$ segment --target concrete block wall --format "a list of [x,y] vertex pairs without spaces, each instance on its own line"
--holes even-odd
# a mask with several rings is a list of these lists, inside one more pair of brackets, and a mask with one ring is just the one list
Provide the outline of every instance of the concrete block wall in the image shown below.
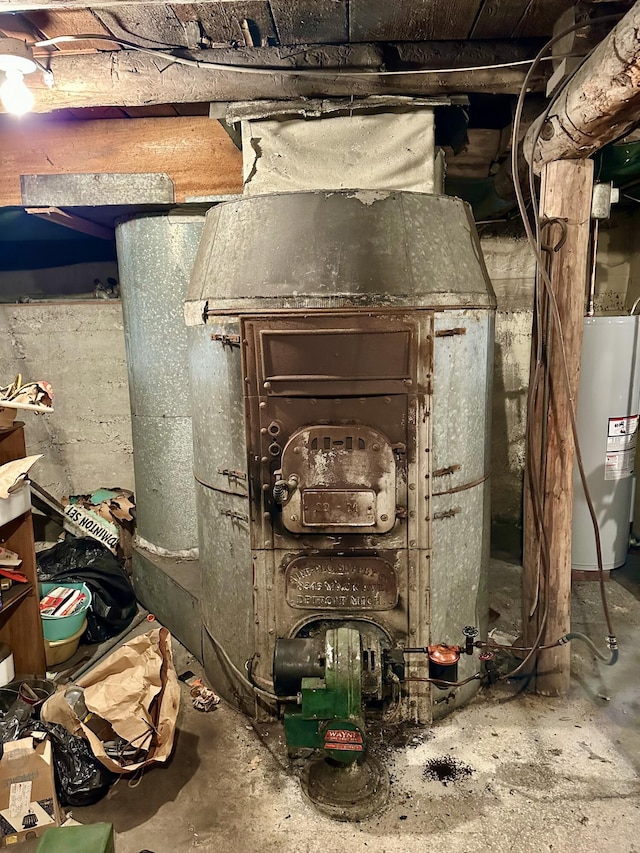
[[105,285],[109,276],[118,279],[118,267],[115,261],[74,264],[62,267],[42,268],[34,270],[14,270],[8,271],[0,270],[0,303],[11,303],[27,297],[39,300],[50,298],[54,299],[61,296],[92,298],[95,289],[94,280],[98,277]]
[[494,526],[503,524],[510,528],[519,525],[522,502],[522,482],[524,467],[524,444],[526,420],[526,400],[528,387],[535,263],[526,239],[519,237],[495,235],[484,237],[481,241],[485,261],[497,296],[496,335],[494,358],[494,379],[492,409],[491,510]]
[[121,304],[119,300],[96,300],[89,302],[0,304],[0,384],[6,385],[20,372],[25,380],[46,379],[53,385],[55,412],[47,416],[27,413],[18,417],[25,422],[28,454],[43,453],[44,457],[33,470],[33,478],[55,496],[88,492],[102,486],[116,486],[134,489],[131,426]]
[[[492,453],[492,516],[494,531],[494,544],[504,536],[504,543],[507,547],[515,545],[522,512],[522,494],[525,454],[526,402],[529,376],[533,297],[534,293],[534,257],[525,238],[502,233],[495,226],[480,239],[486,263],[497,297],[496,333],[493,400]],[[597,313],[619,314],[628,311],[635,297],[640,296],[640,253],[634,249],[633,235],[635,219],[626,211],[617,211],[611,220],[601,223],[596,268],[595,307]],[[638,272],[634,282],[632,274],[634,268]]]

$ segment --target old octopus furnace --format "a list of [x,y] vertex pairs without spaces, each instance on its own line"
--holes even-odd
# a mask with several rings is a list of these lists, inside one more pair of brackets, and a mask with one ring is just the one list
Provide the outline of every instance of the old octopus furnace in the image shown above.
[[480,663],[472,653],[474,632],[486,632],[489,513],[489,421],[495,299],[483,262],[473,221],[466,205],[456,198],[409,192],[340,191],[262,195],[222,204],[208,211],[186,303],[191,383],[206,671],[214,686],[231,702],[261,718],[283,713],[288,750],[316,750],[329,761],[312,763],[304,778],[307,794],[334,817],[356,816],[380,806],[385,788],[381,772],[365,761],[368,722],[390,725],[406,720],[426,724],[469,699],[477,688]]

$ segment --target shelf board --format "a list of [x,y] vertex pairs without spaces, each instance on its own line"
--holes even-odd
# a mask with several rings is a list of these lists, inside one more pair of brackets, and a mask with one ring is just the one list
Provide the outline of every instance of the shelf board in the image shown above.
[[9,588],[11,589],[2,592],[2,606],[0,610],[0,619],[10,609],[13,607],[30,593],[33,589],[33,585],[29,583],[20,583],[16,582]]

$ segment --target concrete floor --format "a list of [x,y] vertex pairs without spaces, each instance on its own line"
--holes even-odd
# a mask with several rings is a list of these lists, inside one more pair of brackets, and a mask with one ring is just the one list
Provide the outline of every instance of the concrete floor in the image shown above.
[[[624,569],[616,571],[607,587],[621,649],[619,665],[610,669],[593,661],[591,654],[574,643],[572,691],[567,698],[551,700],[522,693],[512,684],[481,692],[472,704],[428,730],[409,733],[407,745],[379,744],[391,776],[391,799],[385,812],[359,824],[338,823],[320,815],[303,799],[295,774],[286,762],[280,729],[278,725],[252,727],[243,716],[225,705],[206,715],[193,711],[185,688],[174,757],[168,767],[149,770],[135,789],[121,779],[104,800],[94,806],[73,810],[73,817],[82,823],[106,820],[116,825],[116,853],[180,853],[191,850],[297,853],[373,851],[380,853],[445,850],[449,853],[556,851],[563,853],[640,853],[640,648],[636,638],[640,620],[640,560],[633,558]],[[500,612],[499,629],[518,633],[520,567],[493,560],[491,607]],[[601,642],[605,632],[599,609],[598,583],[588,582],[574,585],[574,626]],[[469,770],[447,784],[423,777],[428,760],[450,757]],[[182,648],[176,649],[177,671],[197,666]]]

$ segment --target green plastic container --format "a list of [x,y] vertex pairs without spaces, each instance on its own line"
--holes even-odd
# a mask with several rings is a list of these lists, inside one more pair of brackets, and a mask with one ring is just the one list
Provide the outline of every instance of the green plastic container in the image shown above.
[[54,588],[61,586],[84,591],[86,597],[85,606],[81,611],[70,616],[63,617],[41,616],[44,638],[50,641],[64,640],[70,637],[78,631],[86,617],[87,611],[91,604],[92,598],[89,588],[83,583],[74,583],[63,581],[55,583],[49,582],[39,584],[40,599]]
[[112,823],[98,823],[87,825],[51,828],[45,831],[36,849],[36,853],[114,853],[114,837]]

